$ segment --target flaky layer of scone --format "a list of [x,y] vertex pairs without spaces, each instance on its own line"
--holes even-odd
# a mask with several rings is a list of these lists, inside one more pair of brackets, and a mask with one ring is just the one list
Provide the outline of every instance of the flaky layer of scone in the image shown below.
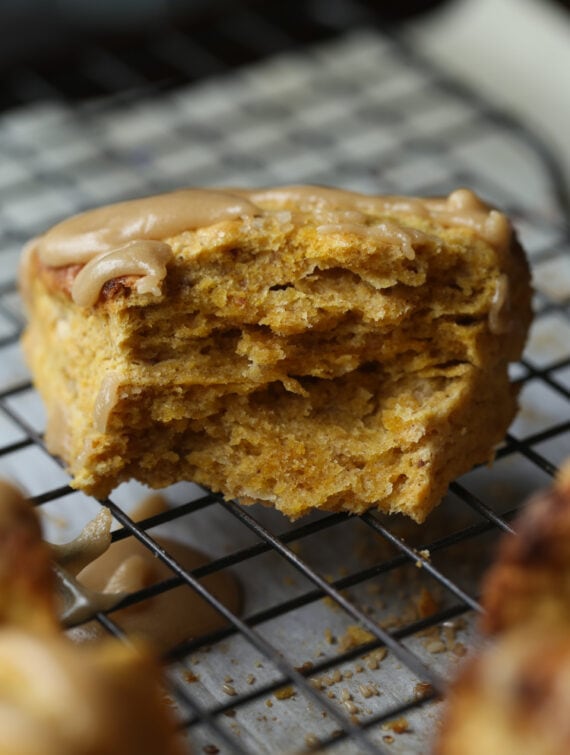
[[422,520],[442,497],[450,481],[479,462],[487,462],[516,412],[516,396],[507,376],[508,363],[520,357],[531,315],[528,266],[506,219],[463,189],[442,200],[378,198],[308,186],[262,191],[185,191],[93,211],[54,228],[28,248],[21,281],[31,319],[24,339],[25,352],[48,413],[47,446],[64,459],[73,476],[73,485],[101,498],[122,481],[135,478],[155,488],[190,479],[245,502],[262,501],[295,518],[315,508],[360,513],[372,507]]

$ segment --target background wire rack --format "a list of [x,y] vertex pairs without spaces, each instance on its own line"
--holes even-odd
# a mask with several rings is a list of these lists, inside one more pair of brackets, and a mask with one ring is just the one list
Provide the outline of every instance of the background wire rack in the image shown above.
[[[136,537],[168,564],[173,576],[158,586],[129,595],[121,605],[131,605],[181,584],[202,594],[228,621],[223,629],[175,648],[166,658],[172,700],[196,753],[275,753],[320,750],[343,753],[428,753],[439,710],[438,695],[468,649],[477,643],[478,585],[497,540],[530,493],[547,485],[570,450],[570,275],[567,191],[555,157],[526,127],[418,56],[399,35],[385,31],[368,5],[336,2],[324,15],[322,2],[284,10],[284,4],[224,5],[224,12],[193,28],[166,26],[134,48],[93,41],[49,69],[22,65],[4,73],[0,128],[0,474],[20,483],[41,510],[49,540],[65,540],[106,504],[116,520],[113,538]],[[522,383],[521,410],[490,468],[478,468],[454,482],[441,506],[423,526],[371,512],[359,518],[319,513],[293,524],[262,506],[241,507],[188,482],[166,490],[168,511],[136,524],[128,514],[145,492],[137,484],[122,485],[109,500],[100,503],[68,488],[68,476],[43,447],[43,410],[21,358],[18,341],[24,320],[15,278],[22,243],[61,218],[95,205],[187,185],[272,185],[292,182],[331,184],[373,193],[443,194],[460,185],[471,187],[511,214],[534,269],[536,318],[524,358],[511,372]],[[199,581],[205,575],[232,569],[242,584],[244,604],[239,617],[220,604]],[[157,531],[200,545],[213,560],[189,573],[156,547]],[[112,612],[95,617],[109,632],[121,635]]]

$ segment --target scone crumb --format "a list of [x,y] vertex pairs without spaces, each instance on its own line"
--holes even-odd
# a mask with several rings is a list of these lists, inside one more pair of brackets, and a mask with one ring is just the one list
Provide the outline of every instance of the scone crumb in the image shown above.
[[279,700],[285,700],[290,698],[296,695],[296,690],[290,685],[278,689],[274,694],[274,697]]
[[324,636],[327,643],[332,645],[337,643],[337,639],[333,634],[330,628],[325,628],[324,632]]
[[305,745],[310,748],[315,748],[319,746],[320,745],[320,741],[316,735],[312,733],[308,733],[310,734],[305,735]]
[[306,674],[310,672],[314,667],[314,665],[311,661],[307,661],[300,665],[301,666],[297,666],[296,665],[295,670],[302,674]]
[[[430,562],[430,559],[431,555],[429,550],[427,549],[423,549],[417,552],[419,556],[426,561]],[[424,565],[422,561],[423,560],[418,559],[415,564],[418,569],[422,569]]]
[[375,636],[369,631],[357,625],[350,625],[347,629],[345,633],[339,641],[338,646],[339,653],[358,647],[374,640]]
[[430,683],[426,682],[418,682],[414,687],[414,697],[417,699],[421,699],[425,697],[434,693],[434,688]]
[[352,701],[350,700],[345,700],[347,701],[343,701],[344,706],[349,714],[353,716],[357,715],[360,711],[359,707]]
[[367,683],[365,684],[360,684],[358,688],[363,698],[367,699],[374,696],[378,696],[380,693],[378,688],[376,684],[372,683]]
[[446,651],[447,649],[446,645],[440,640],[433,640],[428,642],[425,646],[427,651],[431,654],[438,654]]
[[439,610],[440,606],[439,602],[427,588],[422,588],[422,589],[416,601],[416,607],[419,618],[426,618],[433,615]]
[[366,667],[370,670],[377,670],[380,664],[387,654],[387,650],[384,646],[373,651],[366,656]]
[[401,734],[410,731],[409,722],[404,716],[382,724],[382,729],[386,730],[390,730],[397,734]]

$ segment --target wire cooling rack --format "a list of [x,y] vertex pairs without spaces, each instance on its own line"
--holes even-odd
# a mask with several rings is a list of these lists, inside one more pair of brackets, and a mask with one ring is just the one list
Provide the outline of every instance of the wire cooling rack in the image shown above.
[[[26,104],[0,115],[0,474],[19,482],[41,509],[49,539],[62,541],[76,532],[105,503],[115,518],[114,540],[136,537],[171,568],[172,578],[126,597],[120,607],[141,602],[181,584],[199,593],[227,619],[224,628],[173,649],[166,657],[171,697],[195,753],[296,753],[317,750],[344,753],[428,753],[439,710],[438,695],[468,650],[476,644],[477,586],[497,540],[529,493],[548,485],[560,462],[570,454],[570,268],[565,186],[554,157],[529,130],[416,55],[402,39],[381,34],[359,12],[351,24],[340,14],[341,34],[315,14],[294,27],[252,8],[232,11],[200,41],[178,32],[164,32],[146,55],[167,62],[177,76],[153,87],[134,62],[95,48],[82,75],[97,83],[121,81],[121,94],[69,103],[72,76],[47,78],[33,69],[16,72]],[[536,319],[523,361],[513,367],[513,377],[522,383],[521,410],[491,468],[478,468],[453,483],[441,506],[422,527],[372,512],[360,517],[315,514],[294,524],[261,506],[243,507],[188,483],[165,490],[169,510],[136,524],[129,514],[144,492],[137,484],[122,485],[109,500],[100,503],[68,488],[68,476],[43,447],[43,410],[21,358],[18,341],[24,319],[15,281],[21,244],[57,220],[94,205],[187,185],[270,185],[290,182],[331,184],[374,193],[440,194],[468,185],[511,214],[534,270]],[[228,570],[234,572],[242,585],[244,606],[235,616],[201,585],[200,578]],[[155,545],[157,532],[200,545],[212,561],[189,573]],[[112,611],[95,616],[106,630],[121,636]],[[229,70],[228,49],[249,65]],[[180,80],[197,72],[213,75],[182,87]],[[266,57],[275,48],[289,51]]]

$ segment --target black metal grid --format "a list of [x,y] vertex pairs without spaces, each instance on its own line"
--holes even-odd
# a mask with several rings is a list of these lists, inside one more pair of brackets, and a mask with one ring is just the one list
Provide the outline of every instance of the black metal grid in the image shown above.
[[[260,507],[246,508],[194,487],[177,491],[177,502],[168,512],[135,524],[119,495],[106,501],[118,525],[112,538],[136,537],[171,568],[171,579],[128,596],[117,609],[185,583],[212,604],[228,621],[225,629],[175,648],[165,659],[181,721],[197,751],[237,753],[301,752],[316,747],[343,753],[426,752],[439,693],[455,666],[455,654],[472,641],[479,579],[494,545],[529,492],[547,483],[570,448],[570,263],[568,258],[567,191],[555,158],[532,132],[413,53],[401,37],[381,35],[365,6],[339,3],[337,26],[320,16],[315,3],[296,27],[291,16],[266,8],[236,8],[209,30],[207,40],[172,30],[147,55],[167,55],[180,78],[196,72],[219,75],[192,88],[149,88],[143,72],[117,52],[108,82],[123,70],[124,95],[64,106],[68,84],[34,71],[19,70],[21,100],[43,93],[48,104],[6,113],[0,122],[0,244],[5,259],[0,286],[0,472],[19,479],[30,490],[32,499],[48,512],[78,497],[43,447],[41,411],[16,347],[23,321],[14,279],[17,252],[22,242],[60,217],[97,203],[185,184],[247,183],[322,182],[379,192],[442,193],[458,185],[471,185],[512,214],[530,255],[536,279],[536,322],[525,359],[512,371],[523,387],[521,416],[498,451],[495,470],[479,469],[452,484],[446,500],[423,527],[369,513],[358,519],[339,514],[317,515],[292,525]],[[155,526],[174,526],[191,536],[195,531],[214,560],[189,574],[155,543]],[[235,616],[202,586],[198,579],[230,568],[238,571],[246,598],[243,615]],[[235,63],[265,57],[277,49],[295,52],[219,76]],[[367,630],[364,644],[353,646],[341,639],[352,624]],[[411,730],[401,735],[382,725],[406,715]],[[95,617],[110,633],[122,636],[111,612]],[[235,680],[235,695],[223,692],[224,663]],[[379,686],[381,695],[363,696],[360,680]],[[384,646],[390,652],[379,665],[369,653]],[[291,684],[295,696],[280,700],[274,693]],[[96,73],[101,83],[101,67],[82,69],[81,78]],[[204,678],[188,684],[188,669]],[[327,38],[327,44],[298,46]],[[107,48],[98,60],[114,55]]]

